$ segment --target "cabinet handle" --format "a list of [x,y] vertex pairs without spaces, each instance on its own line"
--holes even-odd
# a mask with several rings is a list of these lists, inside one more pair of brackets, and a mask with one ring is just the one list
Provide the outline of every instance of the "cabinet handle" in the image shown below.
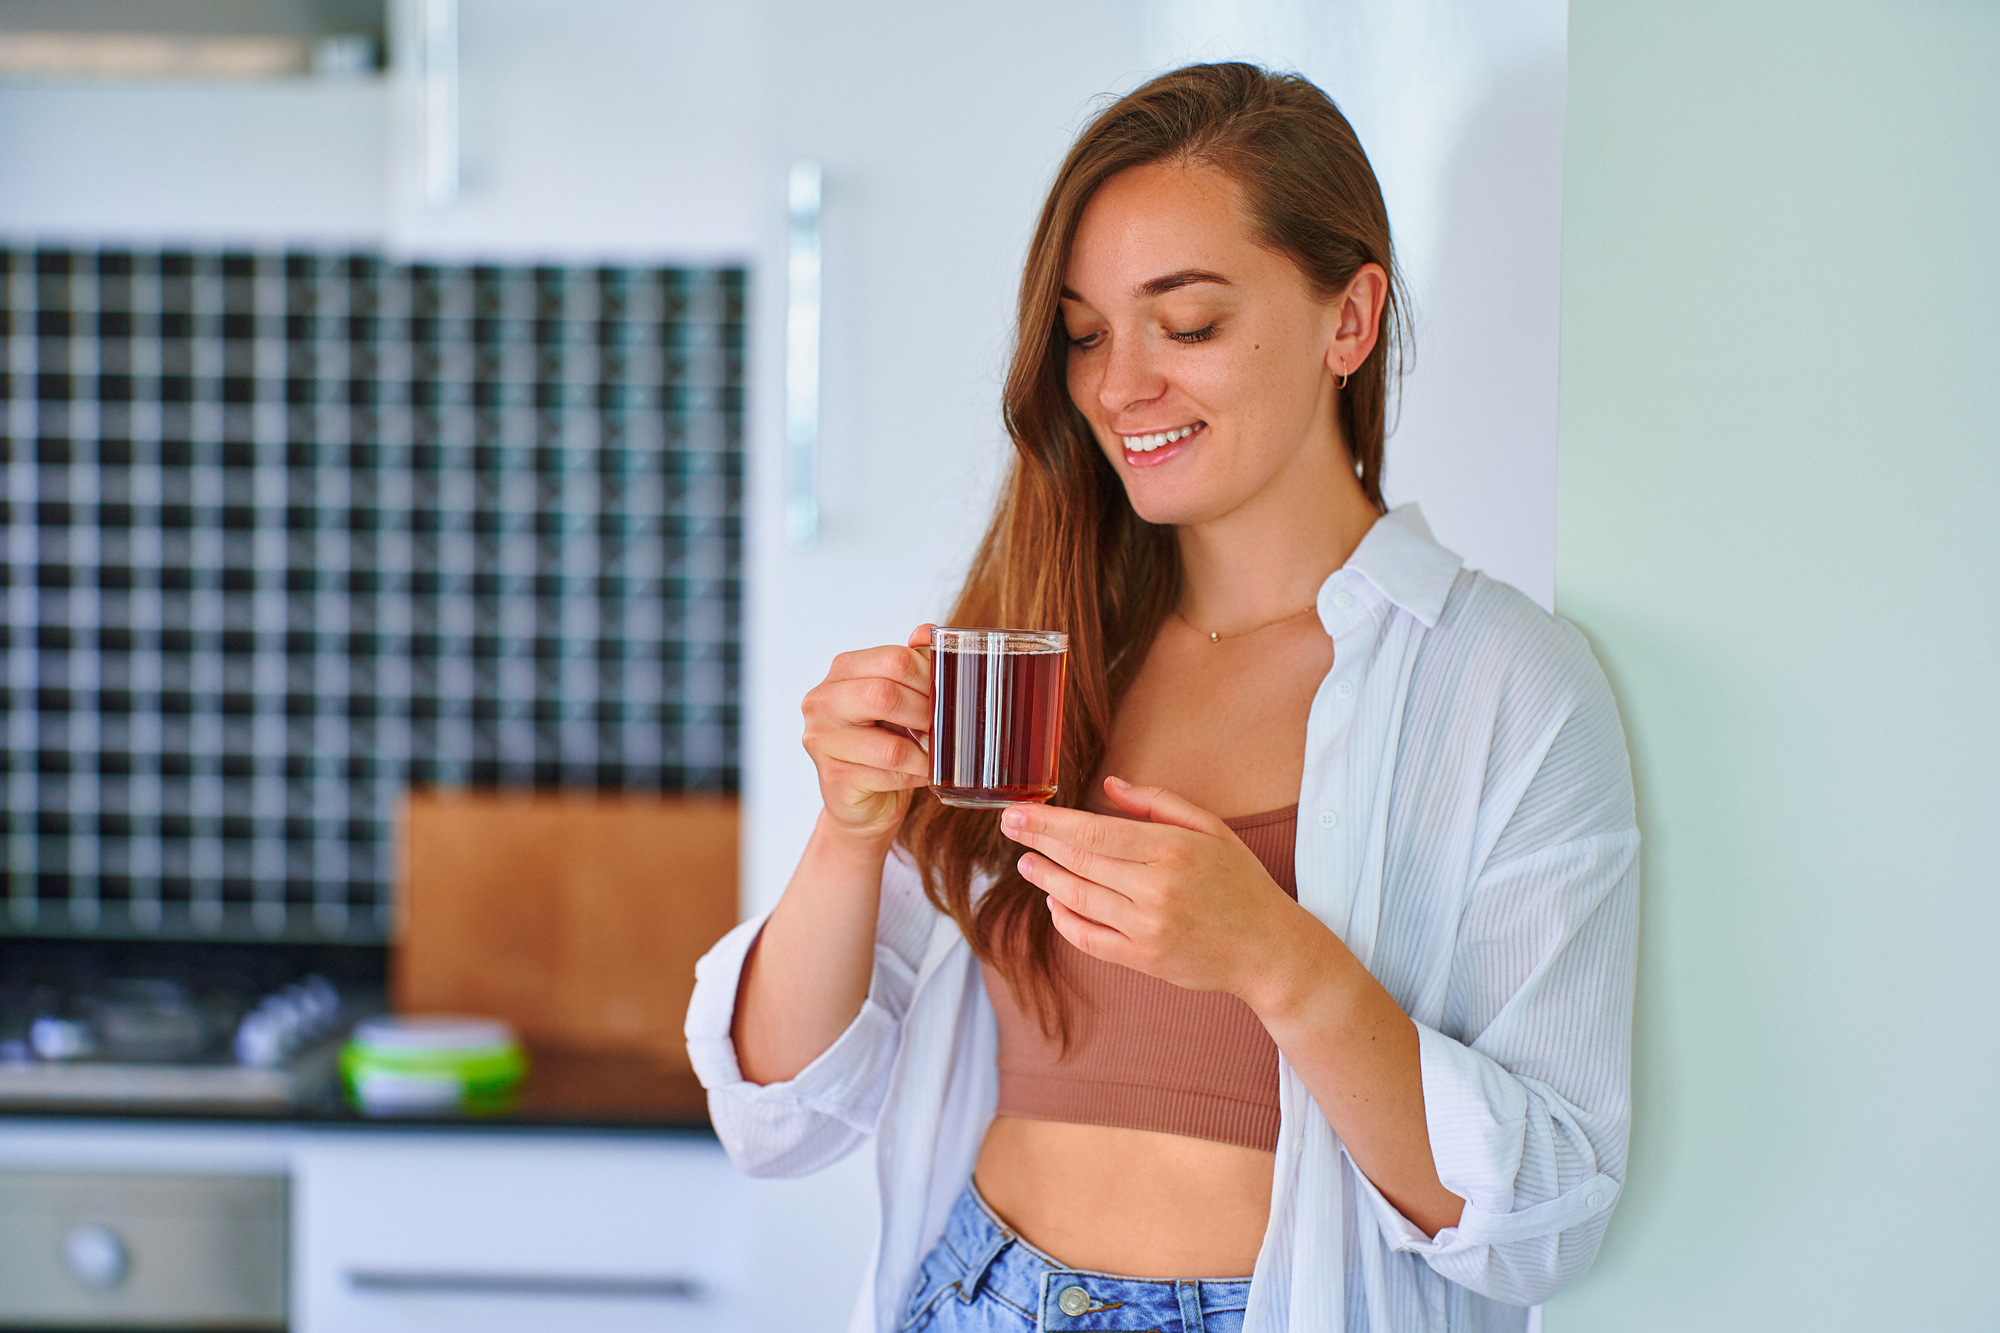
[[426,201],[432,208],[443,208],[456,201],[460,180],[458,0],[421,0],[420,78],[422,106],[424,188]]
[[349,1270],[345,1276],[350,1288],[361,1293],[481,1296],[513,1296],[698,1301],[706,1296],[702,1283],[690,1277],[633,1277],[400,1270]]
[[803,159],[793,164],[788,175],[787,296],[785,386],[786,466],[786,531],[792,547],[802,549],[813,546],[820,526],[817,483],[820,418],[821,266],[820,234],[822,175],[818,162]]

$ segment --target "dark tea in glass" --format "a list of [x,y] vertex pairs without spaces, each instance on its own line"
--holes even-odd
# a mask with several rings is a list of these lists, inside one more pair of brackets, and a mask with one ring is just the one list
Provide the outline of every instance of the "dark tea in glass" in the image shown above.
[[933,718],[930,740],[932,792],[947,805],[992,809],[1018,802],[1046,802],[1056,794],[1068,639],[1060,632],[936,627],[931,630]]

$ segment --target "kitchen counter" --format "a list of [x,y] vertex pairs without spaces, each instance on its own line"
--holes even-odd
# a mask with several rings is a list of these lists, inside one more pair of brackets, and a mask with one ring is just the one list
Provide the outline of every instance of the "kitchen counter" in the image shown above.
[[[352,1127],[432,1127],[710,1132],[704,1095],[692,1073],[641,1055],[604,1055],[530,1043],[530,1072],[513,1107],[501,1114],[368,1117],[344,1103],[335,1071],[339,1044],[355,1020],[381,1011],[387,1003],[388,950],[378,947],[269,943],[11,938],[0,934],[0,1122],[123,1121]],[[229,1039],[253,1009],[316,986],[340,1004],[318,1035],[271,1068],[238,1066]],[[45,1013],[74,1020],[83,1058],[54,1061],[29,1039],[35,1020]]]
[[115,1104],[13,1103],[0,1107],[0,1119],[56,1119],[157,1120],[351,1126],[355,1128],[574,1129],[711,1133],[704,1094],[694,1074],[634,1058],[531,1048],[529,1075],[513,1108],[500,1114],[366,1117],[343,1102],[329,1099],[319,1105],[274,1109],[134,1101]]

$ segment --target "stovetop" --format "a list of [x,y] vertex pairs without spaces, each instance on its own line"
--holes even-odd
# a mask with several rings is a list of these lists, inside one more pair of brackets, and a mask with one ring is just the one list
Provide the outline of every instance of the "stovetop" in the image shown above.
[[338,1104],[337,1049],[356,1020],[384,1008],[379,955],[357,956],[356,951],[249,946],[0,940],[0,1106],[148,1106],[293,1111]]

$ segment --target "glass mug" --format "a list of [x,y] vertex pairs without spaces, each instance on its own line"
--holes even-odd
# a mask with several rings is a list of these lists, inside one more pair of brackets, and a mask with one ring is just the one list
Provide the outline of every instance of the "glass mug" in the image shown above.
[[930,737],[931,791],[947,806],[997,808],[1019,802],[1045,802],[1056,796],[1069,636],[1059,632],[955,627],[931,628],[933,715]]

